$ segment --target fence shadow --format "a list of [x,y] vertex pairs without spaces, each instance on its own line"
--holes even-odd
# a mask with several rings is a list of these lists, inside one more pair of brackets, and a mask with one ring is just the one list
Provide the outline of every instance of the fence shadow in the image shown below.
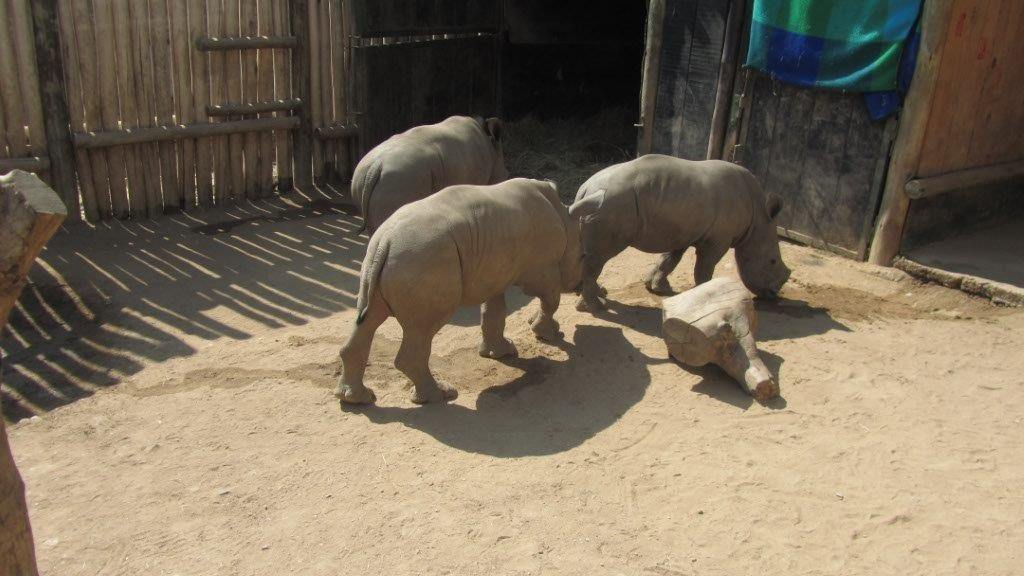
[[33,269],[3,337],[2,405],[5,418],[16,420],[75,401],[140,370],[145,363],[193,354],[197,341],[248,338],[259,329],[298,325],[353,307],[367,236],[355,234],[361,224],[337,189],[323,187],[307,197],[296,194],[194,214],[174,214],[155,221],[106,222],[95,226],[72,225],[57,233]]

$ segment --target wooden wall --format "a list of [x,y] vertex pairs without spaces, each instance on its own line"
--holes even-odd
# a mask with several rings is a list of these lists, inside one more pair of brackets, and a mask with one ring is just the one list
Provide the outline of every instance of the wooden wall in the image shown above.
[[955,0],[949,20],[938,74],[916,177],[925,177],[965,169],[1004,163],[1024,159],[1024,29],[1024,3],[1020,0]]
[[37,172],[45,179],[48,175],[45,167],[48,163],[47,150],[37,72],[30,5],[31,0],[0,0],[0,173],[16,167]]

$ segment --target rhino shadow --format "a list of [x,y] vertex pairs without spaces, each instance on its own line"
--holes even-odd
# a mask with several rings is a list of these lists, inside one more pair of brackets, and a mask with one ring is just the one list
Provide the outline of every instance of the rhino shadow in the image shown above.
[[561,362],[543,357],[509,360],[504,363],[523,369],[523,373],[508,383],[488,388],[480,393],[473,408],[453,404],[416,407],[353,407],[342,405],[344,411],[362,415],[375,424],[400,423],[428,434],[444,444],[463,451],[501,457],[515,457],[549,455],[575,448],[615,422],[628,410],[642,399],[651,381],[648,365],[660,359],[646,357],[627,341],[620,328],[582,325],[576,328],[573,346],[565,345],[569,358]]
[[806,301],[783,297],[773,300],[755,299],[755,305],[758,315],[756,341],[769,341],[799,338],[823,334],[833,330],[851,332],[850,328],[833,317],[827,308],[814,306]]
[[[718,366],[710,363],[699,367],[685,365],[673,359],[676,364],[686,371],[702,378],[691,390],[744,410],[749,409],[755,402],[754,398],[745,392],[739,383],[733,379]],[[785,382],[779,382],[779,371],[784,360],[777,355],[761,350],[760,355],[763,361],[775,380],[779,385],[783,395],[770,400],[762,405],[774,410],[784,409],[787,405],[784,395],[785,391]]]

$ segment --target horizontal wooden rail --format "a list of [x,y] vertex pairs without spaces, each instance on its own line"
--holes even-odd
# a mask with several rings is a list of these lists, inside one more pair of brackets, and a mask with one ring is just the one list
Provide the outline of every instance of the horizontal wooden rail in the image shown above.
[[325,140],[355,137],[359,135],[359,127],[355,125],[336,124],[338,123],[323,127],[317,128],[313,132],[318,139]]
[[19,169],[29,172],[36,172],[45,171],[50,168],[50,161],[49,157],[25,157],[21,158],[0,158],[0,172],[5,173],[15,169]]
[[1024,161],[1017,161],[1008,163],[957,171],[929,177],[910,179],[905,186],[905,190],[908,197],[912,199],[920,199],[974,186],[996,183],[1024,176]]
[[196,48],[201,51],[211,51],[280,48],[289,49],[297,46],[297,38],[293,36],[247,36],[245,37],[201,37],[196,40]]
[[272,130],[292,130],[298,126],[299,120],[295,117],[284,117],[282,118],[264,118],[212,123],[205,123],[137,128],[133,129],[99,132],[77,133],[73,135],[75,149],[90,149],[132,144],[193,138]]
[[289,99],[265,102],[253,103],[231,103],[207,106],[207,115],[217,117],[263,113],[294,110],[303,105],[301,99]]

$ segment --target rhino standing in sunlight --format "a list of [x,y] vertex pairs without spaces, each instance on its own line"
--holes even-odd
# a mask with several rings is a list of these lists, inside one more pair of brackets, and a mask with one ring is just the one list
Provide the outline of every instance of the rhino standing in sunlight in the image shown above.
[[606,262],[629,246],[651,253],[664,253],[661,261],[648,275],[646,283],[649,290],[656,293],[671,293],[667,278],[690,246],[696,247],[695,284],[710,281],[717,263],[733,246],[740,278],[750,290],[762,297],[775,297],[791,273],[782,260],[774,221],[782,207],[782,199],[773,194],[766,195],[753,175],[743,167],[719,160],[691,161],[651,153],[631,161],[611,166],[595,174],[582,185],[576,197],[577,202],[593,194],[605,195],[604,208],[583,222],[584,268],[579,309],[593,311],[604,308],[597,280]]
[[461,305],[481,305],[482,342],[479,349],[481,356],[497,358],[516,353],[515,346],[504,337],[506,311],[505,292],[513,284],[541,301],[540,311],[531,324],[538,339],[556,340],[562,336],[553,315],[558,307],[561,293],[574,290],[580,281],[582,254],[580,246],[579,219],[599,209],[604,196],[595,194],[569,208],[561,203],[554,183],[520,178],[489,186],[454,185],[427,198],[402,207],[371,236],[362,266],[355,326],[340,354],[344,369],[334,395],[347,403],[371,403],[376,395],[362,383],[374,333],[389,316],[396,316],[404,335],[394,365],[415,384],[413,402],[426,403],[457,397],[452,387],[436,381],[428,366],[433,337]]
[[363,228],[373,232],[402,206],[431,195],[446,187],[459,184],[485,185],[499,183],[509,178],[504,162],[501,138],[503,127],[501,120],[494,118],[484,119],[476,117],[452,116],[439,123],[415,127],[391,137],[368,152],[360,161],[354,170],[351,187],[352,198],[360,207],[364,221]]

